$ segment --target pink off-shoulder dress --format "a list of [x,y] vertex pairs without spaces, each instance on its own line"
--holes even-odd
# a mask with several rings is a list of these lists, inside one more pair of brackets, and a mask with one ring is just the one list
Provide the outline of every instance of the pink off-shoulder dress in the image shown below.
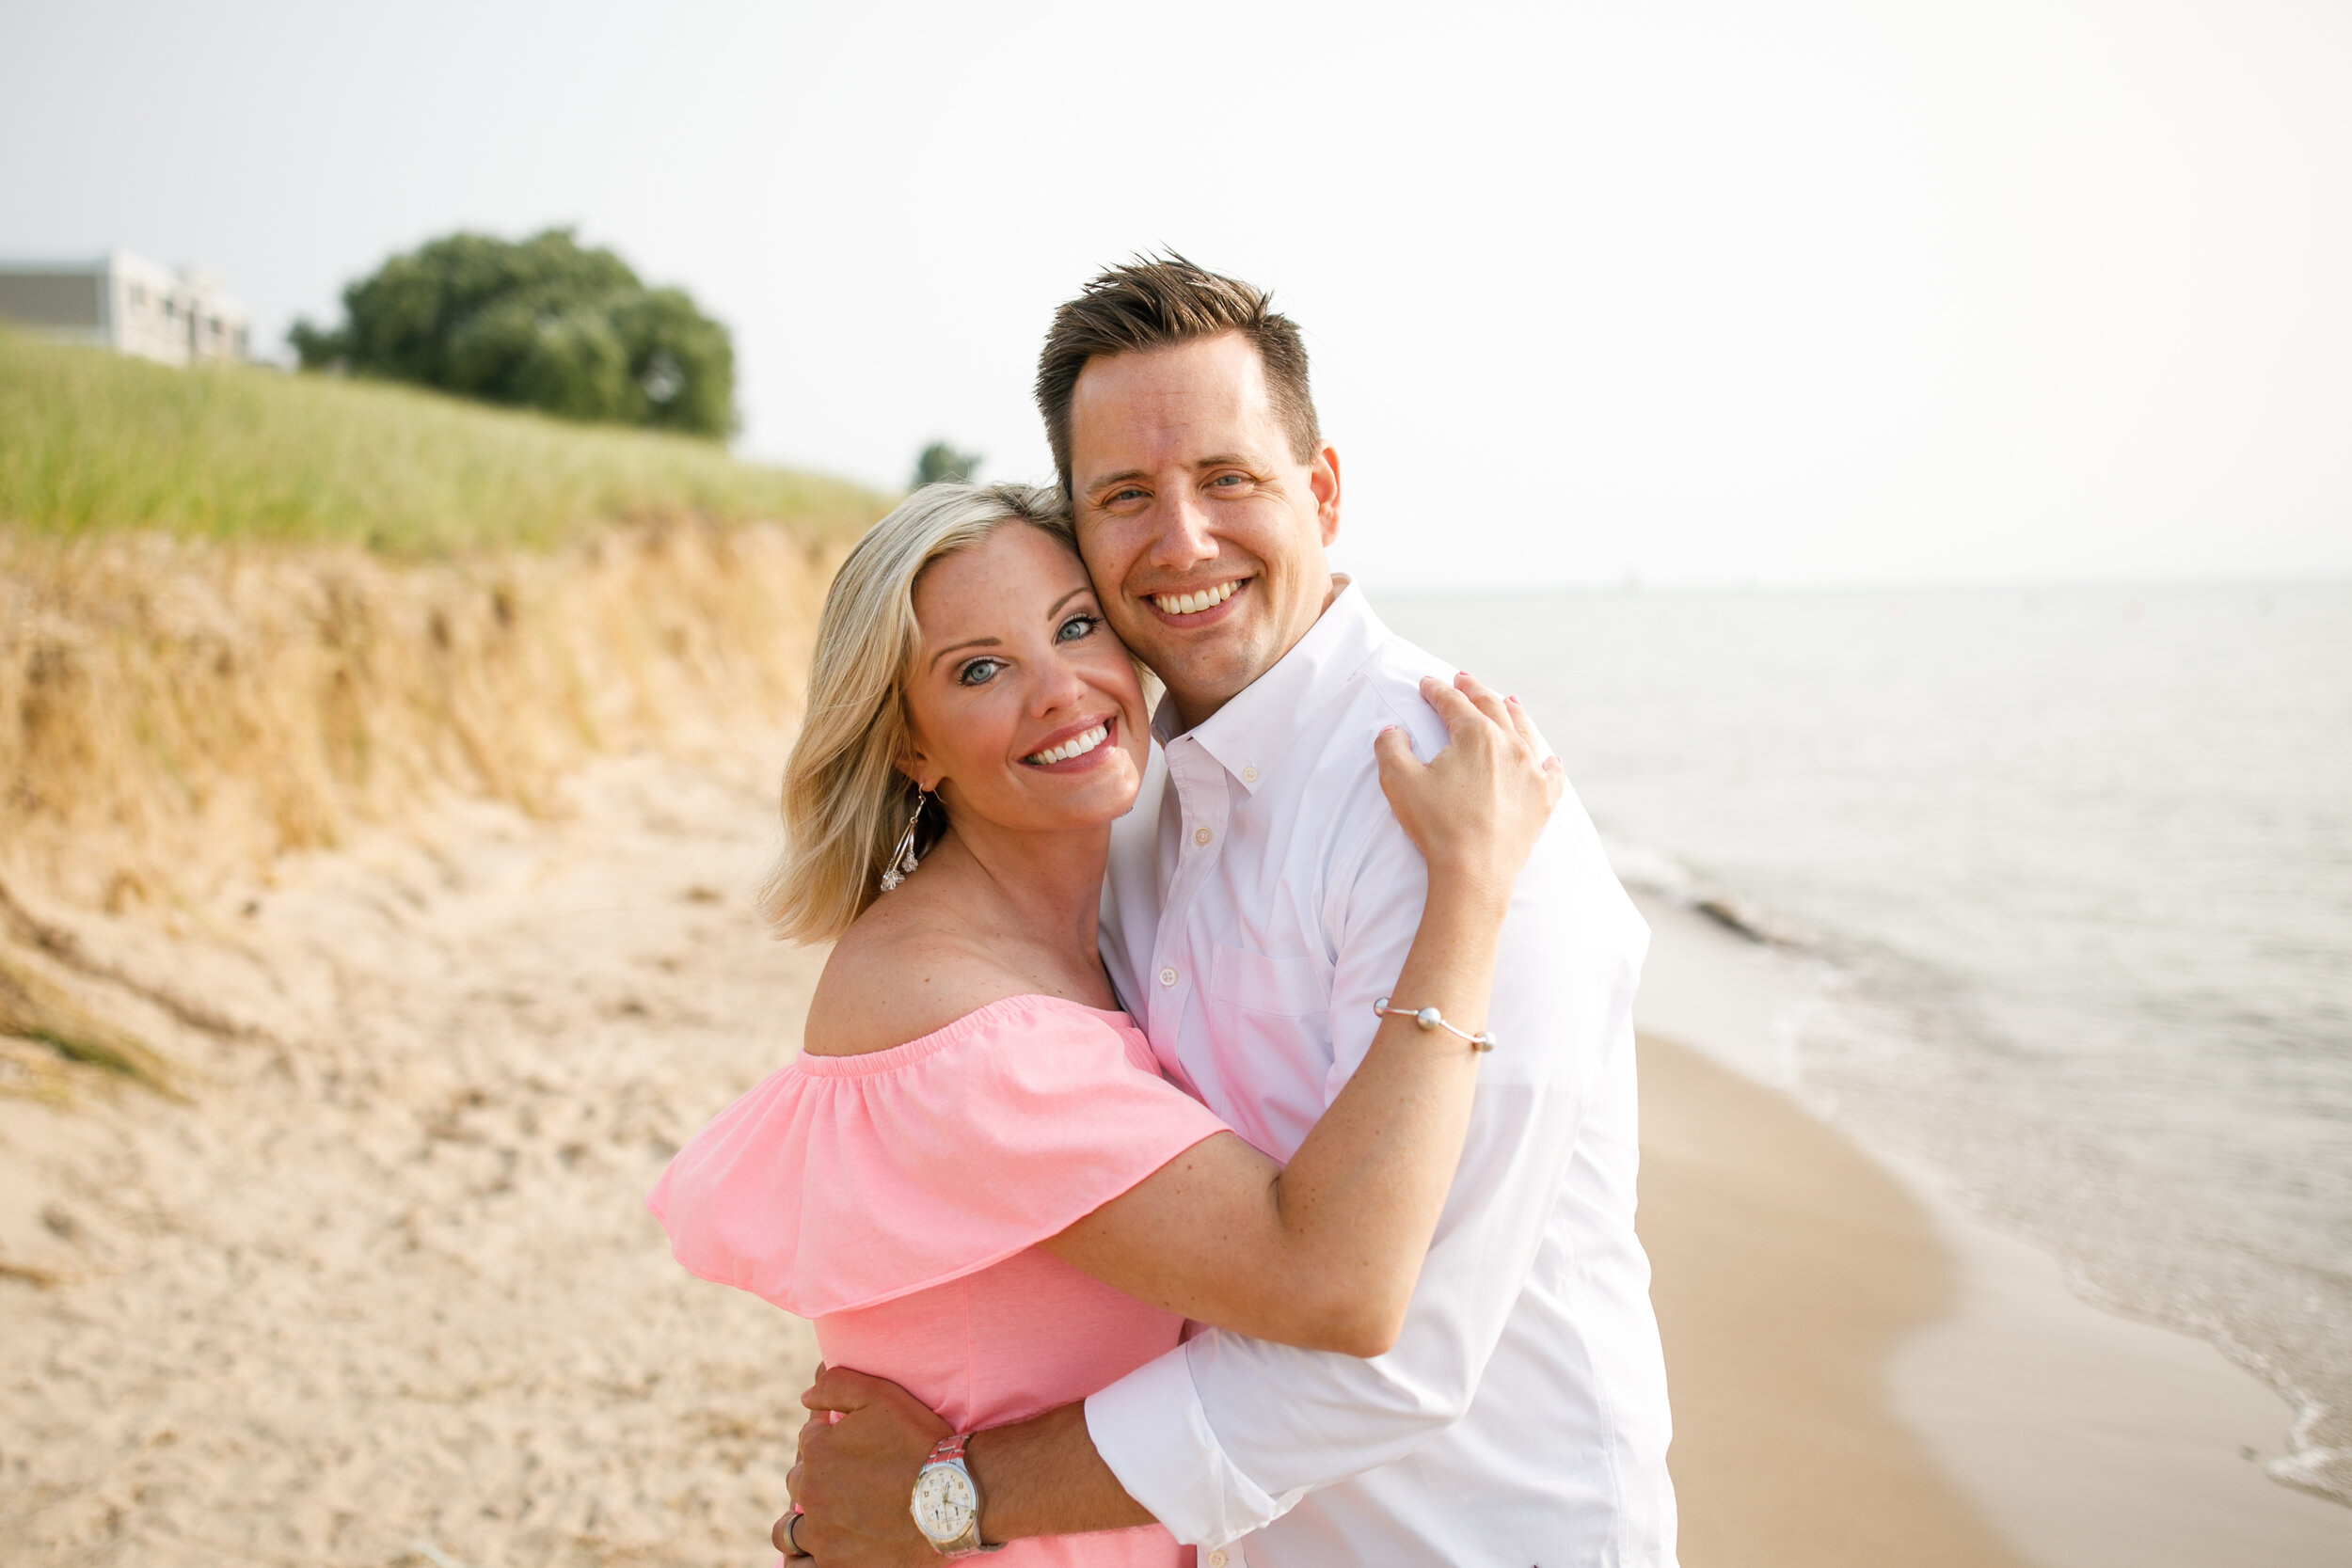
[[[1037,1246],[1225,1125],[1162,1077],[1145,1037],[1124,1015],[1030,994],[993,1002],[932,1034],[885,1051],[842,1058],[802,1054],[726,1109],[677,1154],[647,1198],[682,1265],[701,1277],[743,1289],[812,1322],[826,1363],[896,1381],[961,1432],[1017,1421],[1085,1397],[1179,1343],[1178,1317],[1115,1291]],[[1179,1568],[1192,1554],[1153,1528],[1025,1540],[986,1560],[1004,1568]]]

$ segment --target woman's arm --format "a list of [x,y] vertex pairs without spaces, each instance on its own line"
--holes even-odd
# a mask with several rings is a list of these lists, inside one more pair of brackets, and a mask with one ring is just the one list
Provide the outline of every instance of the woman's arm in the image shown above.
[[[1046,1243],[1046,1249],[1113,1287],[1198,1321],[1272,1341],[1369,1357],[1393,1344],[1459,1157],[1476,1076],[1477,1054],[1460,1037],[1392,1016],[1383,1021],[1362,1063],[1284,1167],[1229,1132],[1205,1140]],[[1453,687],[1429,679],[1422,689],[1448,725],[1449,746],[1426,768],[1416,761],[1401,730],[1377,737],[1382,785],[1401,824],[1427,860],[1430,884],[1422,920],[1391,993],[1401,1006],[1439,1008],[1446,1022],[1473,1034],[1484,1026],[1501,924],[1517,877],[1565,786],[1560,765],[1546,758],[1524,713],[1465,674]]]

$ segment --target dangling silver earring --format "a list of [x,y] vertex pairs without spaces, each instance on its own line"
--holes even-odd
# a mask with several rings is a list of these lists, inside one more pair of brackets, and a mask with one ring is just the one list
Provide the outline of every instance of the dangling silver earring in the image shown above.
[[918,863],[915,848],[917,829],[930,795],[918,784],[918,800],[905,831],[894,850],[891,862],[880,879],[880,892],[886,893],[896,890],[909,874],[916,870]]

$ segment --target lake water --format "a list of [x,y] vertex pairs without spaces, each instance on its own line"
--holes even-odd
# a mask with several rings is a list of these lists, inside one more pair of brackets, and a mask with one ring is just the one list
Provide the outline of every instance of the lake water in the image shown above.
[[2055,1251],[2093,1300],[2212,1338],[2304,1411],[2282,1476],[2352,1502],[2352,584],[2258,587],[1820,594],[1375,597],[1392,627],[1528,702],[1629,875],[1726,902],[1758,929],[1818,960],[1825,985],[1793,1027],[1795,1089],[1832,1117],[1940,1166],[1979,1212]]

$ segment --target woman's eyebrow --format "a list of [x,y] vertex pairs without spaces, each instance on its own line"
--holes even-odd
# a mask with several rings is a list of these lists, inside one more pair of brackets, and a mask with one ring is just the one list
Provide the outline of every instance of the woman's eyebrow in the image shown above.
[[[992,636],[971,639],[944,647],[937,651],[929,664],[933,667],[949,654],[976,647],[994,647],[1003,645],[1000,638]],[[1050,607],[1045,618],[1049,620],[1073,598],[1092,592],[1091,584],[1082,584],[1064,594]]]
[[930,667],[935,667],[939,660],[950,654],[969,648],[1001,646],[1001,639],[993,637],[973,639],[946,646],[937,651],[930,662]]

